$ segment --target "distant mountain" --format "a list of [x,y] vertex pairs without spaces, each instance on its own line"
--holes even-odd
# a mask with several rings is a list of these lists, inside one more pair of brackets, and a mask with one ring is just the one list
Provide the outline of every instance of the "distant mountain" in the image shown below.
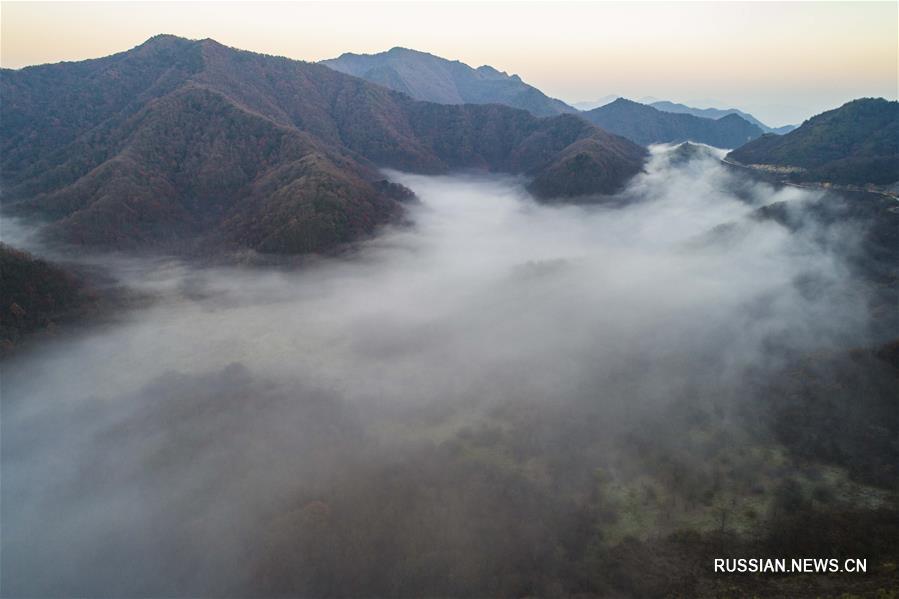
[[559,100],[548,97],[539,90],[523,82],[518,75],[509,75],[490,66],[482,66],[475,69],[459,61],[452,61],[423,52],[397,47],[385,52],[370,55],[346,53],[337,58],[321,61],[325,65],[340,72],[362,78],[406,94],[415,99],[444,104],[502,104],[526,110],[537,116],[549,116],[577,112],[574,108]]
[[603,106],[616,100],[622,96],[615,94],[610,94],[593,101],[586,101],[573,103],[572,106],[581,111],[586,111]]
[[859,185],[869,183],[886,185],[899,181],[899,102],[882,99],[866,98],[852,101],[839,108],[825,112],[808,120],[797,129],[783,136],[766,135],[728,154],[728,159],[747,165],[764,165],[782,170],[787,177],[799,181],[817,181]]
[[609,134],[569,114],[542,120],[522,110],[496,105],[442,105],[415,101],[406,96],[320,65],[231,49],[211,40],[194,41],[171,36],[157,36],[129,51],[99,59],[2,71],[0,79],[0,158],[4,209],[41,215],[53,220],[47,234],[67,242],[125,248],[160,247],[173,250],[232,248],[282,253],[322,251],[367,234],[397,216],[408,190],[381,180],[377,166],[429,173],[471,168],[526,174],[543,182],[539,190],[562,189],[546,184],[561,161],[577,159],[571,146],[592,157],[595,171],[573,173],[584,184],[567,188],[586,194],[612,192],[641,169],[645,150],[624,139]]
[[[572,106],[582,111],[586,111],[606,105],[624,96],[615,94],[610,94],[593,101],[589,101],[573,103]],[[657,98],[650,96],[644,96],[635,100],[636,102],[649,105],[657,101]]]
[[649,104],[653,107],[664,112],[684,114],[690,114],[698,117],[714,119],[719,119],[731,114],[735,114],[747,121],[758,126],[765,133],[785,134],[795,129],[796,125],[790,125],[774,128],[768,126],[763,123],[750,114],[734,108],[727,109],[707,108],[703,109],[687,106],[683,104],[666,101],[657,101]]
[[756,125],[750,123],[735,114],[731,114],[718,119],[702,118],[687,114],[678,114],[660,111],[653,107],[622,98],[607,105],[582,113],[584,118],[608,131],[622,136],[644,145],[655,143],[676,143],[686,141],[698,142],[721,148],[735,148],[762,135],[762,130]]

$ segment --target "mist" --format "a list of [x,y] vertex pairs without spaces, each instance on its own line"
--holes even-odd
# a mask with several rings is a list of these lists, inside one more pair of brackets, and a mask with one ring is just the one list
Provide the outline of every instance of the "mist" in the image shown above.
[[[18,596],[180,596],[502,594],[554,592],[520,575],[558,547],[572,553],[585,548],[583,502],[597,474],[623,481],[649,476],[633,448],[633,434],[701,469],[704,454],[678,453],[687,409],[710,410],[733,441],[751,433],[741,416],[754,388],[798,356],[862,346],[873,338],[864,289],[848,266],[858,231],[810,226],[797,231],[758,216],[758,208],[781,201],[799,213],[818,193],[749,181],[721,166],[716,150],[657,146],[645,171],[617,196],[597,206],[540,205],[528,195],[523,178],[476,174],[436,177],[386,172],[418,195],[406,219],[341,256],[317,258],[299,268],[202,267],[174,258],[89,257],[128,289],[147,299],[109,319],[31,346],[2,363],[2,565],[4,594]],[[512,449],[495,449],[495,438],[513,438]]]

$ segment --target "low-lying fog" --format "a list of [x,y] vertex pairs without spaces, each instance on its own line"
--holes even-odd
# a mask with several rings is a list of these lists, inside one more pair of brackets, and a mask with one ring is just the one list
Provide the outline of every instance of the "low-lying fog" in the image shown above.
[[[659,147],[649,166],[612,205],[597,207],[539,205],[528,196],[520,180],[505,177],[388,175],[416,192],[421,202],[409,209],[409,225],[385,230],[354,252],[294,269],[196,268],[175,260],[113,260],[107,266],[128,285],[157,299],[107,322],[30,347],[2,364],[2,570],[4,595],[98,596],[244,594],[289,571],[297,588],[313,588],[322,562],[309,557],[310,529],[291,524],[290,514],[348,520],[358,530],[377,526],[381,509],[393,528],[369,531],[329,567],[350,579],[365,576],[358,564],[379,551],[418,554],[415,518],[442,519],[448,546],[490,551],[475,541],[486,533],[463,514],[441,514],[440,474],[411,476],[407,486],[386,482],[379,468],[425,456],[464,429],[505,425],[502,409],[580,413],[588,407],[601,424],[589,434],[610,435],[683,398],[737,403],[747,375],[779,367],[786,356],[862,343],[867,329],[864,302],[840,258],[806,237],[750,215],[763,204],[784,200],[799,205],[813,192],[743,182],[707,154],[685,162],[677,151]],[[578,443],[563,446],[549,433],[547,450],[578,459]],[[286,571],[270,564],[295,558]],[[389,510],[403,504],[409,518]]]

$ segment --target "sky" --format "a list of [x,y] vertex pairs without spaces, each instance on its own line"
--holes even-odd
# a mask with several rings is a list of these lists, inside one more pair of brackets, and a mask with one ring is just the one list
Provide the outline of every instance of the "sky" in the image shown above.
[[1,2],[0,64],[7,68],[103,56],[128,49],[161,32],[197,39],[210,37],[229,46],[310,61],[335,57],[344,52],[375,53],[400,45],[478,66],[486,64],[517,75],[548,94],[569,102],[589,101],[613,94],[637,99],[647,97],[683,102],[700,107],[742,108],[772,126],[795,123],[854,98],[870,96],[897,98],[899,38],[899,2],[590,2],[403,3],[334,1],[326,3],[306,2]]

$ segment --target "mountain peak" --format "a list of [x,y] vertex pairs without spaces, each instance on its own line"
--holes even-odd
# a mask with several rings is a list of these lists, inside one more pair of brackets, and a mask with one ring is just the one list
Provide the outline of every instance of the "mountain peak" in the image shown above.
[[510,75],[489,65],[474,68],[458,60],[450,60],[424,52],[397,46],[377,54],[344,54],[337,58],[320,62],[334,70],[361,78],[406,94],[415,99],[444,104],[502,104],[526,110],[537,116],[552,116],[577,111],[561,101],[548,97],[537,89],[523,82],[518,75]]
[[636,101],[623,97],[619,97],[605,106],[647,106]]
[[757,126],[736,115],[716,120],[687,114],[661,111],[654,107],[624,98],[619,98],[608,104],[583,113],[585,118],[600,127],[644,145],[656,143],[677,143],[687,141],[698,142],[721,148],[733,148],[738,147],[762,134],[762,130]]
[[166,50],[195,44],[197,41],[171,34],[167,34],[163,33],[152,36],[145,41],[134,48],[136,50],[152,51],[161,50]]
[[[845,104],[831,112],[842,110],[854,110],[863,109],[867,110],[871,109],[875,110],[888,109],[891,104],[895,105],[896,101],[890,101],[882,97],[863,97],[846,102]],[[827,114],[826,112],[822,114]]]
[[188,41],[192,41],[190,40],[173,34],[161,33],[152,36],[137,47],[156,45],[160,45]]
[[[499,70],[489,65],[481,65],[476,70],[481,73],[490,74],[488,75],[504,76],[508,77],[507,73]],[[517,75],[514,75],[510,78],[517,78]]]
[[195,48],[202,42],[170,34],[158,34],[149,38],[141,44],[126,52],[126,54],[132,54],[140,56],[164,56],[182,52],[189,48]]
[[658,112],[655,108],[627,98],[619,97],[613,101],[587,112],[592,113],[601,111],[606,112],[615,111],[619,112],[626,111],[629,113],[644,113],[649,114]]
[[[395,46],[385,52],[381,53],[382,54],[390,56],[408,56],[427,57],[439,59],[439,57],[424,51],[417,50],[400,46]],[[378,54],[360,54],[356,56],[378,56]]]
[[149,38],[133,50],[148,52],[162,52],[193,47],[224,49],[229,47],[210,37],[199,39],[192,39],[170,34],[158,34]]

